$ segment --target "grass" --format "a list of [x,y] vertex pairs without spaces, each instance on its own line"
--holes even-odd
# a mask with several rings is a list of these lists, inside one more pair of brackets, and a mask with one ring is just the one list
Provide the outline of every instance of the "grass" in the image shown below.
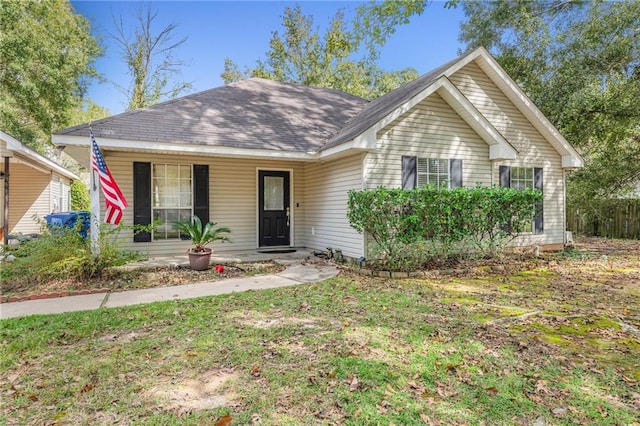
[[604,266],[598,254],[591,256],[553,256],[515,274],[450,277],[446,279],[404,280],[375,279],[346,274],[317,284],[97,311],[6,320],[0,322],[2,397],[0,424],[210,424],[231,419],[233,424],[294,425],[319,424],[371,425],[380,424],[531,424],[542,419],[549,425],[583,424],[639,425],[640,407],[640,336],[635,334],[640,324],[640,249],[610,253]]

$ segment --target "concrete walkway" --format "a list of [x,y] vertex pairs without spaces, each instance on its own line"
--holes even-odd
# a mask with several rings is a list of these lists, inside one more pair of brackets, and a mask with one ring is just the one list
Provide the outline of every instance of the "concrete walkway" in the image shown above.
[[4,319],[41,314],[54,314],[66,312],[92,310],[164,301],[186,299],[230,293],[290,286],[321,281],[337,275],[338,270],[334,265],[324,264],[304,264],[294,260],[282,262],[288,264],[287,268],[278,274],[247,277],[166,287],[158,287],[146,289],[119,292],[72,296],[57,298],[8,303],[0,304],[0,319]]

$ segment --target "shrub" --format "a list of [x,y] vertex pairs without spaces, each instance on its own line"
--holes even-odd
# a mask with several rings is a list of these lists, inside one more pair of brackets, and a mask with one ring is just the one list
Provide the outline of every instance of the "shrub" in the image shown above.
[[76,211],[81,210],[90,210],[90,196],[89,191],[86,185],[80,180],[74,180],[70,187],[71,209]]
[[30,282],[43,282],[55,279],[65,279],[80,280],[100,276],[105,269],[114,266],[139,258],[139,254],[120,249],[110,236],[120,228],[102,226],[100,232],[100,251],[97,256],[92,253],[90,239],[81,237],[79,233],[82,224],[79,220],[74,229],[62,227],[51,230],[44,228],[43,233],[39,238],[23,242],[11,252],[17,258],[12,262],[3,264],[0,274],[3,291],[11,291],[17,287],[24,287]]
[[347,216],[352,227],[372,240],[370,245],[372,253],[382,263],[394,268],[406,269],[411,265],[423,264],[431,260],[444,261],[451,257],[474,253],[482,255],[495,255],[522,230],[526,223],[531,222],[535,215],[534,207],[541,199],[541,192],[537,190],[520,190],[498,187],[440,189],[429,185],[413,190],[378,188],[370,190],[349,192]]

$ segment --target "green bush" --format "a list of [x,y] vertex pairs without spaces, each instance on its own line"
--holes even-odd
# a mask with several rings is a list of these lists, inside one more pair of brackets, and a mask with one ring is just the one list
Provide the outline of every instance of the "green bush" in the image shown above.
[[541,192],[533,189],[521,190],[498,187],[489,187],[440,189],[429,185],[413,190],[378,188],[369,190],[349,192],[347,216],[352,227],[360,232],[364,232],[371,241],[370,251],[378,262],[391,269],[400,270],[415,269],[431,261],[446,261],[452,257],[474,253],[480,255],[495,255],[533,220],[536,212],[533,206],[541,201]]
[[50,230],[44,228],[43,233],[39,238],[23,242],[10,252],[17,258],[12,262],[3,262],[0,274],[2,282],[2,288],[4,292],[11,291],[19,287],[24,289],[30,282],[39,283],[55,279],[62,279],[81,280],[100,276],[105,269],[139,258],[138,253],[122,250],[115,244],[111,234],[118,231],[118,227],[114,228],[105,226],[101,227],[99,243],[99,255],[94,255],[91,250],[91,239],[81,237],[79,233],[82,224],[80,220],[74,229],[63,227]]
[[74,180],[70,187],[71,209],[76,211],[81,210],[90,210],[90,196],[89,191],[86,185],[82,181],[78,180]]

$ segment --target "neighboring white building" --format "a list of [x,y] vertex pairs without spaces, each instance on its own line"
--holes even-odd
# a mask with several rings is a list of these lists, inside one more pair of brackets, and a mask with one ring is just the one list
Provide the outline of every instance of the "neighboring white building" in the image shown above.
[[[450,62],[371,102],[339,91],[253,78],[94,122],[94,132],[111,172],[130,203],[123,220],[130,224],[147,224],[158,218],[164,223],[152,234],[125,235],[120,238],[126,248],[147,251],[152,255],[184,253],[191,243],[179,240],[169,224],[173,221],[195,215],[231,228],[234,244],[217,246],[217,251],[246,250],[271,247],[339,248],[345,256],[358,257],[365,254],[365,237],[351,228],[346,217],[347,191],[381,186],[411,188],[440,178],[454,185],[514,185],[541,188],[544,195],[543,211],[529,233],[521,235],[518,244],[535,244],[552,248],[562,247],[565,236],[565,170],[584,166],[580,156],[482,47]],[[89,130],[86,124],[53,133],[53,142],[86,166],[89,158]]]
[[[40,221],[48,214],[53,212],[68,211],[70,207],[70,186],[73,180],[79,179],[76,175],[58,164],[24,145],[10,135],[0,131],[0,172],[2,176],[0,183],[0,240],[4,240],[5,236],[17,234],[36,234],[41,232],[41,226]],[[5,198],[5,190],[8,181],[8,197]],[[8,205],[4,202],[8,198]]]

